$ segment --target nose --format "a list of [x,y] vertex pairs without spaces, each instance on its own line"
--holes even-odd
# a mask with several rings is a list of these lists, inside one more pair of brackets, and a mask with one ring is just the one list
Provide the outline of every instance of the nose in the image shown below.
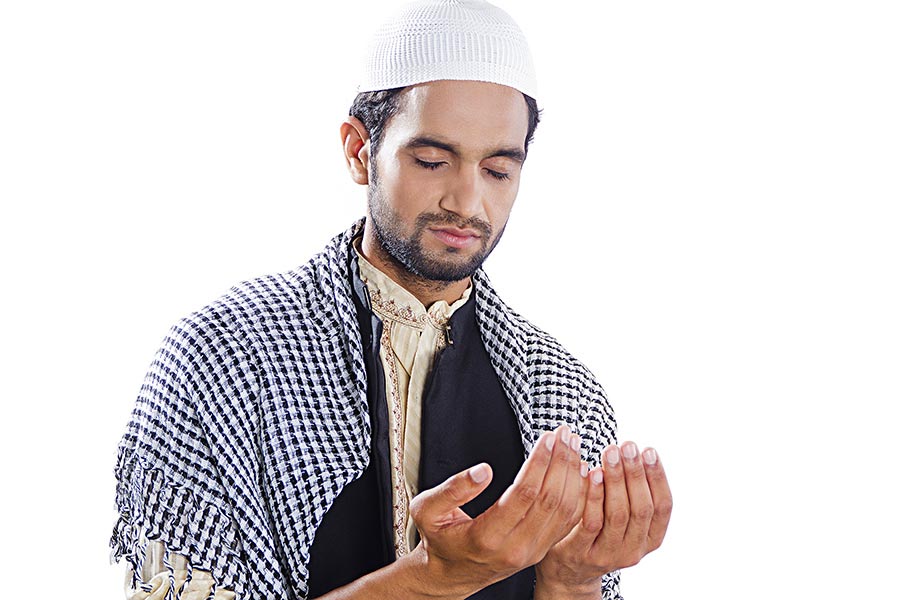
[[484,191],[483,182],[479,176],[480,168],[462,165],[457,172],[452,183],[443,196],[439,204],[440,208],[454,213],[465,219],[483,215],[484,201]]

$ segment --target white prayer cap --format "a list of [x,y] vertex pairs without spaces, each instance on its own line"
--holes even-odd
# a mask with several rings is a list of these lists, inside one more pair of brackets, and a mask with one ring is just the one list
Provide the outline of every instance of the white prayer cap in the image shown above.
[[408,86],[435,80],[468,80],[492,82],[510,86],[536,99],[537,87],[533,61],[524,35],[513,19],[503,10],[483,0],[421,0],[407,5],[377,30],[370,44],[359,93]]

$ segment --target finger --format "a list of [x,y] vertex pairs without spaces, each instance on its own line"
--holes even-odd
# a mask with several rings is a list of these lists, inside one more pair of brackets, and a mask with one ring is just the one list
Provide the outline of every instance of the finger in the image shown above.
[[482,463],[452,476],[437,486],[418,494],[410,503],[410,513],[419,530],[433,531],[460,521],[471,520],[460,507],[476,497],[488,486],[492,478],[492,471],[488,463]]
[[[577,434],[571,433],[569,440],[569,447],[570,453],[568,457],[564,488],[562,494],[562,498],[553,514],[555,521],[548,521],[545,527],[545,537],[556,541],[569,534],[574,527],[580,520],[585,501],[588,468],[587,464],[580,460],[581,444],[582,440]],[[549,528],[556,526],[556,532]]]
[[569,537],[570,546],[573,553],[579,555],[587,553],[597,538],[603,526],[604,508],[604,496],[603,471],[601,466],[589,471],[587,478],[585,478],[587,490],[586,488],[584,507],[580,523],[575,527]]
[[588,481],[587,476],[589,472],[589,467],[587,463],[581,460],[581,445],[582,441],[580,436],[576,436],[577,442],[570,445],[574,453],[569,475],[567,479],[567,492],[574,500],[574,505],[567,522],[566,531],[569,532],[580,522],[586,502],[586,497],[588,486]]
[[549,547],[567,534],[574,524],[573,518],[581,486],[580,469],[580,437],[572,435],[567,425],[562,425],[557,431],[558,441],[554,449],[550,465],[545,476],[538,499],[532,506],[524,518],[516,527],[511,543],[516,543],[516,538],[523,543]]
[[624,548],[628,562],[637,562],[646,552],[647,538],[654,510],[652,497],[638,446],[633,442],[629,441],[622,445],[621,451],[623,459],[626,487],[628,494],[630,516],[624,540]]
[[660,546],[666,533],[672,510],[672,496],[666,476],[656,451],[652,448],[646,448],[643,453],[643,459],[654,507],[654,514],[651,521],[648,535],[649,543],[649,550],[654,550]]
[[538,497],[547,470],[551,462],[552,454],[557,443],[556,433],[545,432],[538,440],[511,486],[505,490],[500,499],[477,518],[479,532],[483,539],[504,539],[519,524]]
[[605,449],[602,456],[604,489],[604,509],[603,528],[596,542],[605,547],[620,547],[625,534],[630,516],[628,498],[620,448],[614,444]]
[[567,478],[570,471],[572,452],[570,448],[572,437],[568,426],[560,425],[555,432],[558,440],[553,450],[550,464],[545,474],[538,497],[529,510],[525,518],[528,523],[539,523],[543,527],[547,522],[547,518],[551,517],[558,518],[556,512],[563,498]]
[[578,501],[573,518],[573,526],[581,521],[587,502],[587,497],[589,490],[589,465],[584,461],[579,461],[579,472]]

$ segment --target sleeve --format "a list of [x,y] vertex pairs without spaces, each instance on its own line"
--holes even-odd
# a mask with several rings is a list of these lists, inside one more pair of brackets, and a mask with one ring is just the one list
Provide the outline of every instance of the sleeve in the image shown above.
[[164,543],[157,541],[148,543],[140,580],[135,577],[130,564],[127,569],[125,585],[126,600],[165,600],[168,596],[181,600],[235,600],[235,593],[218,586],[213,593],[214,581],[210,572],[192,568],[186,557],[176,553],[168,553]]
[[211,414],[207,407],[200,412],[197,407],[208,402],[213,393],[209,383],[216,380],[215,364],[219,362],[206,351],[210,337],[194,322],[186,319],[171,329],[149,368],[125,433],[119,445],[116,469],[116,503],[119,516],[110,543],[112,561],[126,560],[129,568],[126,588],[135,600],[165,598],[171,587],[175,598],[209,598],[228,598],[243,576],[240,543],[215,447],[211,445],[204,422]]

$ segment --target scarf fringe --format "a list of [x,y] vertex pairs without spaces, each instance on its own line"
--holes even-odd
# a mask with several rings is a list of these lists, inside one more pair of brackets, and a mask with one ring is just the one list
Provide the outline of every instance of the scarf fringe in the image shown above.
[[222,503],[200,498],[188,487],[167,476],[163,468],[153,466],[131,449],[120,449],[116,470],[116,503],[119,516],[110,541],[110,561],[118,563],[124,558],[132,568],[132,589],[138,589],[142,584],[141,574],[149,541],[162,541],[165,546],[167,569],[172,573],[168,563],[169,553],[182,554],[187,560],[190,571],[197,569],[209,571],[214,581],[212,594],[219,587],[236,591],[239,598],[243,565],[234,525],[227,509]]

